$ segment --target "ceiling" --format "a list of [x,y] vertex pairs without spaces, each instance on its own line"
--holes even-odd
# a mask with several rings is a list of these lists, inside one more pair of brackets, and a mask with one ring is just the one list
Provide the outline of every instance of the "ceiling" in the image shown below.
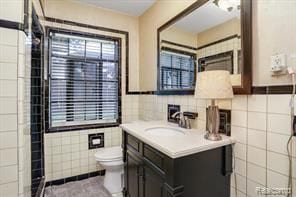
[[213,3],[210,0],[209,2],[194,11],[190,14],[185,17],[174,24],[174,26],[183,30],[186,31],[194,33],[199,33],[225,22],[236,17],[239,18],[240,16],[240,11],[236,11],[228,12],[223,10],[218,7]]
[[74,0],[76,1],[92,5],[99,7],[108,9],[124,13],[128,15],[137,16],[139,16],[143,14],[156,0]]

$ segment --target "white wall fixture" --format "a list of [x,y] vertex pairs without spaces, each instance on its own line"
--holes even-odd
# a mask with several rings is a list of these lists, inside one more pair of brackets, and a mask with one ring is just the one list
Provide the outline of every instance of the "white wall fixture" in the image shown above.
[[215,4],[220,8],[225,11],[231,12],[235,10],[240,10],[240,0],[215,0],[214,3]]
[[284,54],[277,54],[270,57],[271,72],[272,70],[273,74],[274,75],[285,74],[287,70],[287,66],[286,55]]

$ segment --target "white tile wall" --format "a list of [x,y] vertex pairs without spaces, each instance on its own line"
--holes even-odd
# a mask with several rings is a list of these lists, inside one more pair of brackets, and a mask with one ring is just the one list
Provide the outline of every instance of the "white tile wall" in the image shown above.
[[235,126],[231,126],[232,134],[233,138],[234,136],[237,141],[238,142],[244,144],[246,144],[247,140],[247,128]]
[[287,156],[285,155],[280,154],[271,152],[268,152],[267,155],[267,168],[271,170],[288,176],[289,175],[288,173],[289,171],[287,167],[289,161]]
[[246,128],[247,126],[247,113],[246,111],[232,110],[231,122],[233,126],[237,126]]
[[236,173],[242,176],[246,176],[247,168],[245,160],[242,160],[238,158],[235,158],[235,173]]
[[235,96],[232,101],[232,110],[237,110],[246,111],[248,106],[247,99],[247,97],[245,96]]
[[289,95],[269,95],[268,98],[268,113],[280,114],[284,114],[289,115],[290,113],[290,102],[291,96]]
[[248,112],[248,128],[253,129],[264,131],[266,131],[266,113],[256,112]]
[[[17,159],[18,146],[17,135],[18,137],[17,118],[17,76],[18,50],[18,31],[0,28],[0,196],[7,196],[11,194],[11,197],[18,195],[18,157]],[[1,1],[0,5],[3,5],[3,1]]]
[[246,194],[247,185],[246,181],[246,177],[244,176],[242,176],[236,173],[233,173],[231,177],[231,186],[234,187],[236,186],[237,190],[242,193],[245,194]]
[[[287,187],[288,179],[288,159],[287,155],[286,144],[289,138],[291,123],[289,115],[290,111],[289,107],[290,95],[255,95],[247,96],[241,95],[236,97],[227,104],[219,102],[220,107],[224,107],[232,109],[232,117],[231,124],[232,135],[237,141],[234,147],[235,165],[235,172],[232,176],[232,187],[231,195],[235,197],[235,188],[237,188],[237,197],[243,196],[254,197],[259,197],[256,191],[256,187]],[[191,96],[160,96],[145,95],[140,96],[139,115],[141,119],[148,120],[166,120],[167,104],[180,104],[182,110],[190,108],[191,111],[202,112],[197,121],[193,124],[195,128],[205,128],[205,101],[201,100],[196,100]],[[293,157],[292,162],[294,167],[296,164],[296,141],[294,138],[292,151]],[[296,171],[293,175],[294,186],[296,182]],[[294,196],[296,196],[296,189],[294,189]]]
[[105,137],[104,142],[106,147],[117,146],[121,145],[121,131],[118,126],[113,128],[109,128],[97,129],[78,131],[66,132],[47,134],[45,136],[45,173],[47,181],[54,180],[87,173],[103,169],[96,161],[94,155],[97,150],[96,149],[88,150],[88,134],[97,133],[104,133]]
[[0,3],[0,19],[2,19],[17,22],[21,22],[23,21],[24,5],[24,1],[22,0],[1,0]]
[[291,119],[289,115],[275,114],[270,113],[269,115],[268,113],[268,117],[267,128],[268,132],[279,133],[279,134],[288,135],[291,133],[290,129],[291,129],[290,123],[291,125]]
[[17,163],[17,148],[14,148],[10,149],[4,149],[0,151],[0,167],[14,165],[18,164]]
[[256,146],[254,147],[265,149],[266,147],[266,131],[255,130],[253,129],[248,129],[248,144],[252,146]]
[[[30,139],[29,133],[30,129],[30,76],[30,61],[25,61],[26,57],[30,60],[30,49],[24,45],[30,46],[30,42],[26,42],[26,36],[23,32],[4,28],[0,28],[0,196],[6,197],[25,196],[31,196],[30,191],[31,178]],[[0,19],[8,20],[18,22],[23,22],[23,0],[12,0],[10,1],[0,1]],[[23,75],[19,75],[19,70],[23,70]]]
[[[256,196],[260,197],[263,195],[259,195],[256,191],[257,186],[258,187],[262,187],[261,188],[265,186],[263,185],[262,185],[253,181],[252,181],[248,179],[247,182],[247,196],[253,196],[251,197]],[[246,196],[245,194],[244,196]]]
[[266,168],[264,168],[260,166],[250,163],[248,163],[247,166],[247,175],[248,179],[249,179],[262,185],[266,185]]
[[234,150],[234,156],[237,158],[244,160],[246,160],[247,156],[247,148],[246,144],[243,144],[238,142],[233,146],[235,147]]
[[17,99],[15,98],[9,98],[1,97],[0,100],[0,114],[16,114],[17,112]]
[[18,196],[18,184],[15,180],[15,182],[8,183],[0,185],[0,196],[7,196],[11,197]]
[[264,95],[252,95],[248,96],[248,111],[253,112],[266,112],[267,106],[267,97]]
[[266,151],[263,149],[255,148],[257,147],[248,146],[247,153],[247,158],[248,162],[250,162],[254,164],[258,165],[262,167],[266,167]]
[[289,138],[290,137],[286,135],[282,135],[274,133],[268,133],[267,136],[267,150],[279,153],[286,155],[288,154],[287,150],[287,146],[286,146],[288,142]]
[[[31,196],[31,145],[30,126],[31,122],[30,115],[31,99],[30,101],[31,79],[31,40],[26,36],[24,32],[19,32],[18,52],[18,71],[22,69],[23,74],[19,76],[20,72],[17,72],[18,77],[18,81],[17,86],[18,91],[17,93],[18,97],[17,101],[18,105],[18,115],[17,119],[18,125],[18,160],[19,164],[18,169],[18,196]],[[31,4],[29,1],[29,5],[31,8]]]
[[267,173],[267,187],[274,188],[283,188],[287,187],[288,179],[288,177],[274,171],[268,170]]

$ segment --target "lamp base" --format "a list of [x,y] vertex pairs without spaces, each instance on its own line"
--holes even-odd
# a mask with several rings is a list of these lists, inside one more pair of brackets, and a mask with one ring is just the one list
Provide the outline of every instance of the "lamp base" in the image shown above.
[[210,106],[208,107],[207,112],[207,122],[206,126],[207,134],[205,135],[205,139],[213,141],[218,141],[222,139],[222,138],[219,134],[219,129],[220,119],[219,110],[218,106],[215,105],[215,101],[216,100],[212,99],[212,102]]
[[209,131],[205,136],[204,135],[205,139],[213,141],[218,141],[222,140],[222,138],[220,134],[218,133],[209,133]]

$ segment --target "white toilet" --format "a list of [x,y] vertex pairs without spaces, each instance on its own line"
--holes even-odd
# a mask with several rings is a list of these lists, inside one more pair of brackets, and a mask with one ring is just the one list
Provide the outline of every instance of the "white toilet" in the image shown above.
[[122,148],[119,146],[115,146],[117,147],[103,148],[99,149],[95,154],[95,158],[106,171],[105,173],[104,186],[113,196],[120,194],[122,192],[123,184],[123,161]]

